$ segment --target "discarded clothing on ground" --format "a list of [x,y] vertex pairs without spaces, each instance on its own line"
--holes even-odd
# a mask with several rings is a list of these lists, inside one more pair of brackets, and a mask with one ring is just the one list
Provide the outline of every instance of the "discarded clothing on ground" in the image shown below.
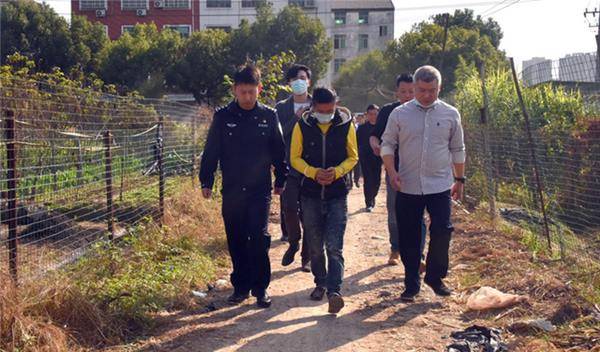
[[447,347],[447,352],[507,352],[508,350],[507,346],[501,342],[500,330],[474,325],[464,330],[451,333],[454,342]]

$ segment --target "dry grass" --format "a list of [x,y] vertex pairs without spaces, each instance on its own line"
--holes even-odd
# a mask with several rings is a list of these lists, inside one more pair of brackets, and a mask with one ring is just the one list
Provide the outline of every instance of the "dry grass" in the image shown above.
[[[225,241],[218,200],[206,201],[201,199],[201,192],[193,187],[189,178],[182,178],[181,182],[168,191],[175,196],[166,200],[164,227],[160,229],[150,224],[138,229],[139,234],[128,242],[101,248],[80,260],[79,264],[34,280],[23,281],[17,289],[5,274],[0,279],[0,351],[74,351],[121,343],[140,331],[140,319],[152,319],[151,311],[167,308],[185,307],[193,303],[189,294],[190,287],[205,286],[207,280],[213,279],[210,273],[223,262],[221,254],[225,252]],[[165,265],[174,265],[178,272],[172,273],[168,270],[156,274],[161,280],[154,283],[146,281],[155,269],[164,269]],[[145,296],[138,294],[146,284],[154,284],[157,289]],[[131,265],[146,265],[148,270],[131,269]],[[201,274],[189,274],[185,271],[188,266],[190,271],[196,272],[202,270]],[[143,272],[138,277],[135,272]],[[140,248],[143,253],[136,253]]]
[[600,342],[600,324],[594,317],[594,301],[589,299],[589,290],[595,290],[593,282],[579,280],[573,273],[575,268],[569,263],[553,260],[539,253],[535,255],[531,253],[523,242],[526,230],[501,222],[491,223],[483,212],[478,211],[470,216],[458,215],[459,230],[454,238],[453,253],[454,262],[459,264],[454,271],[456,283],[462,293],[462,300],[481,286],[491,286],[504,292],[530,296],[528,302],[511,308],[481,312],[464,312],[463,317],[465,322],[509,329],[513,323],[528,319],[547,319],[559,328],[554,333],[530,332],[523,333],[514,331],[508,337],[513,351],[552,351],[556,350],[587,351]]

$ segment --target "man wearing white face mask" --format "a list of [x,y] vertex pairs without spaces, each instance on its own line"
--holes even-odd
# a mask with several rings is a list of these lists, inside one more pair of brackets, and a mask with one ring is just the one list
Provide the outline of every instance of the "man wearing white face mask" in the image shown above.
[[344,302],[340,293],[343,278],[344,260],[342,253],[344,236],[347,220],[347,197],[350,183],[346,179],[358,160],[357,141],[350,111],[344,108],[337,107],[337,97],[332,90],[325,88],[316,88],[313,93],[313,108],[304,114],[301,120],[297,122],[293,130],[290,152],[291,166],[302,175],[301,184],[301,205],[306,236],[310,247],[312,272],[315,278],[316,287],[310,295],[311,300],[322,300],[326,292],[329,302],[329,312],[335,314],[343,308]]
[[[286,72],[286,79],[292,90],[292,95],[275,106],[282,126],[283,134],[286,145],[286,155],[289,166],[289,155],[292,131],[296,123],[309,108],[311,103],[311,97],[308,92],[308,88],[310,85],[311,71],[307,66],[295,64]],[[286,187],[281,198],[281,218],[282,240],[289,240],[289,247],[282,259],[282,265],[287,266],[293,263],[295,254],[300,248],[300,240],[302,237],[302,232],[300,210],[300,184],[301,174],[296,171],[292,171],[289,175],[286,183]],[[302,259],[302,270],[306,272],[310,272],[310,259],[309,248],[304,237],[302,241],[301,257]]]

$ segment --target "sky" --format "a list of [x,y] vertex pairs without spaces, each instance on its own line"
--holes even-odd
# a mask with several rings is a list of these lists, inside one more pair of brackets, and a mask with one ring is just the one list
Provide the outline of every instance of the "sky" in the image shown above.
[[[549,59],[557,59],[571,53],[590,52],[596,52],[595,29],[589,27],[590,23],[585,19],[583,14],[586,8],[591,9],[595,7],[600,8],[600,0],[393,0],[397,9],[395,14],[396,20],[396,37],[408,31],[414,23],[427,19],[433,14],[445,12],[452,12],[456,9],[471,8],[478,14],[483,14],[485,18],[492,17],[500,24],[504,32],[504,37],[501,43],[501,49],[505,50],[508,56],[512,56],[518,62],[534,57],[545,57]],[[55,8],[57,12],[68,18],[70,13],[70,0],[47,0],[45,1]]]

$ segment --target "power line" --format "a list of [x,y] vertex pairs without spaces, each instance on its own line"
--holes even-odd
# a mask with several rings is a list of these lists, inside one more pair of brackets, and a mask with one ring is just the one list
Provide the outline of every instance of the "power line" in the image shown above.
[[503,7],[496,10],[488,14],[488,16],[490,16],[499,12],[507,8],[517,4],[521,2],[521,0],[516,0],[513,2],[508,4]]

